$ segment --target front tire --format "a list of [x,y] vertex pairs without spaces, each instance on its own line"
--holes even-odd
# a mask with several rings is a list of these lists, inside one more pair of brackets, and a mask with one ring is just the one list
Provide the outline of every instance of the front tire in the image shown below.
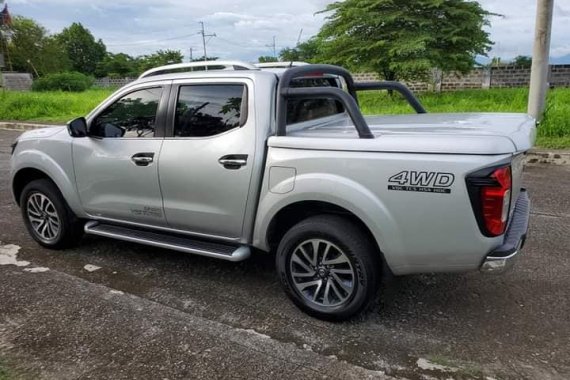
[[56,185],[51,181],[47,179],[39,179],[30,182],[24,188],[21,194],[20,201],[21,210],[25,225],[32,238],[38,242],[42,246],[53,249],[61,249],[70,247],[77,243],[83,234],[82,228],[82,224],[68,207],[64,199]]
[[334,215],[321,215],[308,218],[295,225],[284,235],[277,250],[276,265],[285,292],[298,307],[310,315],[324,320],[345,320],[359,313],[368,307],[374,299],[379,285],[380,269],[379,253],[366,234],[348,219]]

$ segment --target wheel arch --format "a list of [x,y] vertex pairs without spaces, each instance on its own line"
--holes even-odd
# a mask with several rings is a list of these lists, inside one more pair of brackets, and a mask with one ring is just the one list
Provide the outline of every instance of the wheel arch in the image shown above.
[[26,167],[21,169],[14,174],[12,181],[12,193],[17,204],[20,205],[20,200],[22,192],[25,186],[29,183],[35,180],[41,179],[45,179],[49,180],[57,186],[53,180],[48,174],[41,170],[34,168],[30,167]]
[[337,204],[331,202],[318,200],[303,200],[290,203],[277,211],[273,216],[267,226],[265,237],[265,244],[268,251],[274,252],[282,238],[289,229],[301,221],[313,216],[320,215],[338,215],[349,220],[357,226],[367,237],[371,241],[379,256],[382,269],[390,271],[390,266],[385,257],[380,243],[377,238],[369,227],[360,217],[350,210]]
[[11,190],[17,204],[20,206],[20,200],[21,192],[27,184],[34,180],[43,178],[51,181],[55,185],[62,195],[67,204],[74,213],[79,217],[85,216],[78,197],[74,181],[62,168],[48,156],[43,165],[36,165],[34,161],[28,162],[28,165],[23,165],[15,169],[11,178]]
[[326,173],[317,173],[311,172],[295,176],[293,190],[285,194],[272,192],[270,188],[263,190],[259,203],[252,242],[253,246],[264,251],[271,251],[275,242],[275,227],[283,215],[299,215],[295,221],[299,221],[309,213],[340,213],[352,219],[360,225],[366,233],[371,236],[382,258],[390,269],[398,267],[405,258],[397,254],[402,248],[402,232],[401,227],[396,221],[390,210],[379,197],[377,193],[350,178]]

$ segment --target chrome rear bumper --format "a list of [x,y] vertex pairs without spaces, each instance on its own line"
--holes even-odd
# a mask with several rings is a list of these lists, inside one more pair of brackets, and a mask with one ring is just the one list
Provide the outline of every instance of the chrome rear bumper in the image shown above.
[[527,236],[530,213],[530,201],[526,189],[522,189],[516,202],[511,222],[505,235],[504,241],[502,245],[487,255],[480,267],[480,271],[485,273],[498,274],[503,273],[513,266],[513,264],[524,245]]

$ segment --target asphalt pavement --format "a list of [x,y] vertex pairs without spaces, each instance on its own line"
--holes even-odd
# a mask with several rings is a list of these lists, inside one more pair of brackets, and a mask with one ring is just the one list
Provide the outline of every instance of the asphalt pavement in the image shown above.
[[0,130],[0,369],[13,378],[73,379],[302,378],[514,379],[570,379],[570,165],[528,165],[523,180],[533,199],[530,235],[524,251],[512,271],[498,277],[478,273],[417,275],[386,279],[375,307],[354,321],[333,324],[311,318],[295,308],[280,289],[271,255],[257,254],[245,262],[232,263],[102,238],[88,237],[77,248],[54,252],[38,246],[27,234],[8,187],[9,144],[22,132]]

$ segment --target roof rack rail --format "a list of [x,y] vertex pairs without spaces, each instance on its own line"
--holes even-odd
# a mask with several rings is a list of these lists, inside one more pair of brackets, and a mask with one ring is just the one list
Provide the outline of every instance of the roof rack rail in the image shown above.
[[229,61],[200,61],[183,63],[171,64],[157,67],[147,70],[137,78],[140,79],[151,76],[184,70],[182,69],[190,69],[187,71],[193,71],[192,68],[204,68],[206,71],[211,70],[260,70],[255,65],[241,61]]
[[308,65],[310,63],[298,61],[276,61],[274,62],[269,62],[257,63],[253,64],[258,68],[290,68],[292,67]]

